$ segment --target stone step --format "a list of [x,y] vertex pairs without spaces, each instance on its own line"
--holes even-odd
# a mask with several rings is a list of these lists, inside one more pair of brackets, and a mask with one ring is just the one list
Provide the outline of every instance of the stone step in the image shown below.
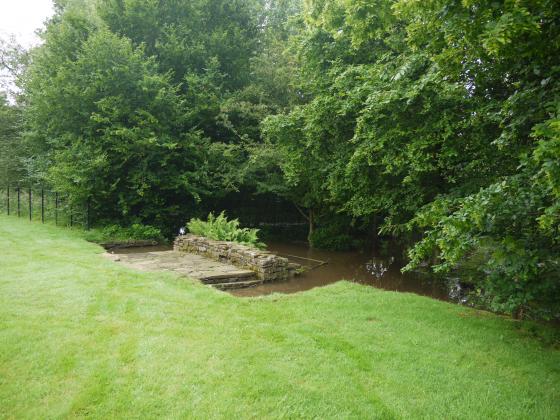
[[238,271],[232,271],[220,273],[212,273],[204,274],[199,276],[195,276],[204,284],[218,284],[233,283],[237,283],[256,280],[256,276],[253,271],[245,270],[240,270]]
[[254,287],[262,284],[264,282],[261,280],[251,280],[247,281],[229,282],[223,283],[219,283],[211,284],[209,285],[220,290],[228,290],[246,288],[250,287]]
[[256,273],[251,270],[239,268],[231,264],[220,263],[202,256],[180,252],[172,251],[160,251],[158,252],[145,252],[129,254],[107,254],[116,261],[120,261],[126,265],[138,269],[152,271],[171,271],[183,276],[199,280],[203,283],[219,288],[223,290],[248,287],[262,284],[262,280],[258,279]]

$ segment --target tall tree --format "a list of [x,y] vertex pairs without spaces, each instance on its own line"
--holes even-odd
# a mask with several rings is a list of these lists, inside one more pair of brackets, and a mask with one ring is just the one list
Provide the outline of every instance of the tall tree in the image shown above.
[[0,184],[3,187],[17,185],[22,181],[25,174],[23,161],[26,155],[22,149],[21,135],[22,123],[21,109],[17,106],[9,103],[6,93],[0,92]]
[[427,51],[441,71],[441,77],[467,87],[470,95],[479,103],[476,120],[492,128],[483,130],[486,139],[499,153],[496,159],[482,162],[480,166],[494,175],[484,177],[486,184],[475,194],[450,195],[438,199],[415,217],[413,224],[426,229],[426,237],[412,252],[412,266],[435,252],[442,262],[435,268],[445,271],[474,255],[483,254],[479,286],[488,305],[499,310],[511,311],[518,315],[529,312],[551,317],[558,313],[560,298],[560,255],[558,175],[558,163],[560,159],[558,118],[560,109],[560,65],[558,58],[560,51],[560,12],[555,1],[540,0],[536,1],[498,2],[465,1],[460,3],[432,2],[422,7],[410,1],[400,1],[398,11],[409,20],[408,30],[411,47]]
[[238,188],[241,181],[240,162],[247,158],[242,149],[246,139],[260,136],[255,128],[266,110],[253,97],[249,83],[249,68],[260,43],[262,9],[258,2],[230,2],[216,0],[151,2],[93,1],[68,0],[57,2],[57,12],[43,34],[45,43],[33,53],[33,62],[25,76],[25,95],[29,145],[36,179],[46,180],[58,189],[70,193],[75,200],[92,199],[99,217],[118,218],[124,222],[138,219],[160,224],[174,225],[206,197],[216,197]]
[[[302,176],[308,193],[339,211],[368,220],[376,229],[375,218],[383,218],[381,232],[402,235],[409,231],[424,236],[411,253],[411,268],[424,260],[437,261],[436,269],[448,270],[476,255],[481,266],[479,286],[484,298],[494,309],[520,311],[537,306],[554,312],[559,293],[557,164],[558,110],[558,10],[552,1],[484,2],[475,0],[463,1],[313,0],[306,2],[304,31],[293,39],[300,57],[300,90],[305,102],[285,115],[268,117],[263,132],[286,162],[313,162],[313,174],[320,173],[320,177]],[[283,171],[287,184],[294,177],[292,167],[284,164]],[[301,145],[295,154],[292,146]]]

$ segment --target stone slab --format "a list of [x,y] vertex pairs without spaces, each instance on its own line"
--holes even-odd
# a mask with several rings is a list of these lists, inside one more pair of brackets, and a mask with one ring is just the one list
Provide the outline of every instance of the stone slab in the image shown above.
[[174,242],[174,250],[176,251],[199,255],[220,262],[232,264],[242,269],[254,272],[257,278],[265,282],[286,280],[297,273],[299,267],[295,264],[289,262],[287,258],[281,257],[265,250],[261,250],[234,242],[224,241],[217,241],[204,237],[190,234],[177,236]]
[[147,252],[120,254],[113,254],[107,253],[106,256],[129,267],[141,270],[150,271],[171,271],[183,276],[196,279],[208,284],[240,283],[237,286],[232,284],[231,287],[245,287],[256,284],[255,271],[241,269],[231,264],[216,261],[203,256],[189,253],[174,251],[158,251],[156,252]]

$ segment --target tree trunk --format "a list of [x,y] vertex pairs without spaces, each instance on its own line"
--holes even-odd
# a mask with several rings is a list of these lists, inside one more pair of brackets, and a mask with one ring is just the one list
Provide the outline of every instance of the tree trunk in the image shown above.
[[378,217],[376,213],[373,217],[372,221],[371,240],[371,245],[373,253],[378,251],[379,238],[378,227]]
[[296,208],[300,213],[308,222],[308,234],[307,238],[309,247],[312,248],[312,244],[311,239],[314,229],[314,213],[313,209],[309,208],[308,210],[308,214],[306,215],[304,211],[295,203],[293,203]]
[[308,233],[308,243],[310,248],[314,247],[313,246],[311,239],[314,231],[314,213],[312,209],[308,209],[308,222],[309,226]]

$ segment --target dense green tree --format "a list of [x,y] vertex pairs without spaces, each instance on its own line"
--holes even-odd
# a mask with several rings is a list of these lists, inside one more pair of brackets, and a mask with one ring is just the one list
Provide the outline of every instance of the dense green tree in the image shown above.
[[[555,316],[559,309],[560,291],[558,163],[560,159],[558,118],[560,109],[559,57],[560,49],[560,12],[555,1],[539,1],[497,2],[465,1],[461,3],[431,2],[421,7],[413,2],[401,1],[398,11],[409,19],[408,33],[411,47],[427,51],[441,70],[442,77],[468,87],[470,96],[480,101],[476,110],[479,120],[497,129],[484,131],[486,141],[499,151],[498,159],[480,162],[480,168],[489,168],[494,177],[485,176],[486,184],[477,193],[466,195],[448,194],[437,199],[416,216],[411,225],[426,229],[425,238],[413,249],[411,266],[436,253],[442,262],[435,267],[444,271],[484,251],[479,285],[482,296],[493,309],[511,311],[519,315],[528,311],[539,312],[544,316]],[[506,170],[496,170],[504,161]]]
[[[189,99],[189,113],[194,120],[186,120],[186,129],[192,128],[192,122],[212,140],[230,143],[238,141],[238,133],[232,121],[235,117],[224,120],[235,99],[231,96],[250,84],[250,60],[259,50],[260,11],[262,6],[258,0],[195,0],[143,1],[101,0],[97,8],[98,14],[113,32],[130,39],[136,47],[142,45],[147,56],[155,57],[160,73],[171,75],[171,80]],[[253,121],[234,121],[242,132],[249,124],[255,125]],[[229,106],[222,107],[225,101],[229,101]]]
[[477,286],[482,298],[495,309],[519,312],[534,307],[553,309],[559,300],[558,187],[558,50],[560,43],[558,11],[553,2],[413,1],[316,0],[307,2],[304,32],[292,38],[300,57],[299,84],[305,103],[283,116],[268,117],[263,127],[271,148],[275,146],[286,182],[295,179],[292,167],[283,162],[300,163],[318,178],[303,173],[299,185],[306,190],[297,197],[313,196],[341,212],[368,220],[376,230],[378,217],[383,220],[381,231],[401,236],[408,233],[424,238],[412,251],[410,269],[425,260],[435,262],[437,270],[450,270],[476,256],[481,270]]
[[0,185],[4,187],[17,185],[25,178],[28,159],[21,140],[23,128],[22,113],[22,107],[16,102],[19,92],[16,84],[24,71],[28,62],[28,53],[13,36],[8,38],[0,38]]
[[148,56],[155,56],[162,72],[171,72],[176,83],[183,82],[185,76],[191,73],[203,74],[213,61],[217,63],[218,71],[224,75],[223,88],[229,90],[235,90],[248,84],[250,75],[249,71],[250,59],[258,49],[259,13],[262,6],[258,0],[176,0],[156,1],[134,0],[100,0],[97,12],[113,32],[131,39],[135,45],[144,44]]
[[22,74],[28,63],[28,52],[19,44],[14,36],[9,37],[0,37],[0,89],[13,97],[17,94],[17,88],[16,83],[18,79]]
[[[238,9],[239,19],[229,19],[231,6],[228,2],[175,3],[121,2],[85,2],[70,1],[58,4],[57,12],[44,33],[45,43],[33,53],[33,62],[25,76],[25,97],[28,128],[27,143],[32,151],[34,180],[47,181],[58,190],[68,193],[77,201],[91,200],[99,218],[118,218],[124,222],[141,220],[162,225],[172,225],[185,217],[203,197],[216,196],[236,188],[240,181],[239,160],[244,160],[238,141],[239,133],[227,118],[221,118],[237,88],[248,75],[247,67],[256,42],[254,17],[259,10],[249,10],[250,3]],[[172,31],[183,34],[178,41],[183,50],[173,52],[183,61],[174,63],[169,59],[174,44],[169,36]],[[259,116],[251,123],[258,127]],[[234,42],[227,46],[222,40]],[[244,50],[243,57],[235,52]]]
[[22,149],[21,135],[22,123],[21,109],[18,107],[9,103],[6,94],[2,92],[0,94],[0,186],[3,188],[7,186],[14,186],[20,183],[25,175],[24,166],[24,160],[26,155]]
[[[82,202],[90,198],[99,217],[130,220],[135,218],[162,223],[166,219],[180,217],[179,205],[192,206],[209,182],[203,178],[205,141],[195,131],[181,132],[179,128],[184,115],[183,102],[167,77],[158,73],[153,59],[146,58],[141,48],[133,48],[130,42],[92,24],[80,16],[64,16],[63,23],[53,25],[53,30],[48,32],[45,47],[36,52],[33,65],[28,75],[26,98],[30,132],[28,142],[37,156],[36,167],[42,169],[43,178],[56,189],[70,194],[73,200]],[[76,40],[80,35],[84,41],[77,45]]]

